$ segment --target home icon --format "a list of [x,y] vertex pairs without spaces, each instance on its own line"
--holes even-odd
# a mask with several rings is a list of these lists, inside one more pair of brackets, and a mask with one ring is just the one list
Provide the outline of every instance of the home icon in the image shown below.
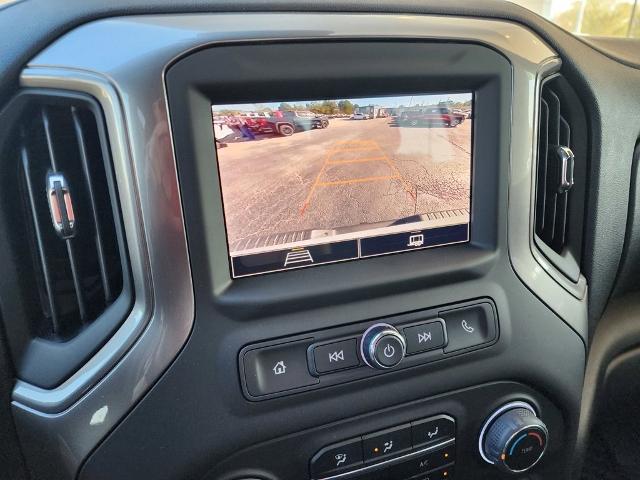
[[278,361],[273,368],[274,374],[277,375],[285,374],[287,368],[284,362],[285,361]]

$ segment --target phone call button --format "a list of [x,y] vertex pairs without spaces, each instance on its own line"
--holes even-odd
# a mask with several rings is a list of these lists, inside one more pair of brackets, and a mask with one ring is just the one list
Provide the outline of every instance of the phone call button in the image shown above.
[[445,320],[448,339],[448,343],[445,349],[446,353],[476,346],[493,341],[496,337],[496,323],[491,305],[487,303],[481,303],[481,304],[440,312],[439,316]]

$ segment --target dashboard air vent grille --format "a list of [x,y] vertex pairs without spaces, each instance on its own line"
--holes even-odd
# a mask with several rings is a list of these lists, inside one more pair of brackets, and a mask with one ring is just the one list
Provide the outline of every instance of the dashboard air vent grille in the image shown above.
[[582,106],[576,94],[563,76],[558,73],[544,81],[541,91],[539,113],[535,211],[535,239],[538,246],[547,257],[567,276],[575,282],[579,276],[579,258],[581,251],[583,216],[582,208],[586,178],[587,136],[586,117]]
[[[119,215],[119,207],[102,113],[95,101],[85,96],[59,93],[18,97],[19,112],[12,123],[12,131],[5,143],[9,153],[1,170],[6,172],[0,188],[11,202],[1,213],[0,227],[7,230],[5,240],[10,248],[7,260],[13,267],[10,271],[14,292],[0,288],[0,303],[6,318],[21,319],[26,325],[12,343],[19,374],[24,379],[47,387],[58,383],[106,341],[108,335],[124,318],[130,307],[129,277]],[[48,362],[56,362],[57,366],[49,367]]]
[[20,149],[22,173],[20,180],[26,216],[31,222],[33,248],[32,255],[40,272],[40,298],[44,322],[40,334],[63,338],[76,333],[86,324],[96,319],[122,289],[122,271],[115,226],[102,154],[94,116],[89,110],[73,106],[42,106],[36,116],[23,127],[21,134],[22,142]]
[[[572,177],[574,157],[559,155],[562,147],[571,149],[571,127],[564,115],[562,101],[556,92],[550,87],[545,86],[543,90],[540,105],[540,116],[539,139],[537,183],[536,218],[536,234],[550,247],[560,254],[566,243],[568,201],[573,181]],[[572,176],[563,179],[563,169]]]

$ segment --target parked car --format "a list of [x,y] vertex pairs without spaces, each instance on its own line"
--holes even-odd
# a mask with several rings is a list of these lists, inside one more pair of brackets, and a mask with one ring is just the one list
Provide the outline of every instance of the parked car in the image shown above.
[[366,120],[370,118],[369,115],[362,113],[354,113],[351,117],[352,120]]
[[460,124],[463,123],[466,118],[465,114],[456,113],[451,109],[447,107],[428,107],[428,108],[406,111],[400,116],[399,121],[401,125],[417,126],[422,125],[445,125],[449,127],[455,127]]
[[246,123],[257,133],[267,134],[271,133],[286,136],[291,136],[297,131],[306,131],[314,129],[323,129],[329,127],[329,119],[325,116],[316,114],[310,111],[301,111],[286,111],[282,112],[278,115],[269,117],[253,118]]

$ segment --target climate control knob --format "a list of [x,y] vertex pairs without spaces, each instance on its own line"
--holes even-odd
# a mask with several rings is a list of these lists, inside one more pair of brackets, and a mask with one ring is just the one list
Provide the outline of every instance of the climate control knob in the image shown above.
[[514,402],[503,407],[493,414],[485,423],[480,435],[480,453],[484,460],[494,465],[504,472],[515,473],[525,472],[533,467],[542,457],[546,450],[548,439],[548,432],[546,426],[537,416],[533,407],[523,402]]
[[365,363],[369,366],[376,369],[389,369],[399,364],[405,356],[406,348],[406,343],[402,334],[395,328],[389,324],[379,323],[372,326],[365,331],[361,340],[361,355]]

